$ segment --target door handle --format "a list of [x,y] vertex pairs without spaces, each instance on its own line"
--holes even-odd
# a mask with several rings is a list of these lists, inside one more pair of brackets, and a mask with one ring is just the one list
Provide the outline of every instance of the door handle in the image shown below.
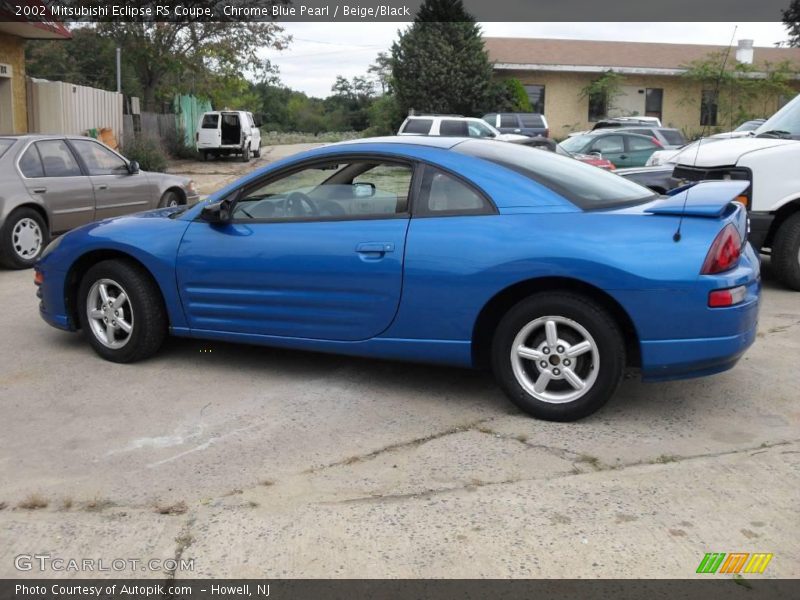
[[108,189],[108,185],[106,184],[99,184],[101,185],[97,185],[96,188],[98,190],[104,190]]
[[360,254],[383,254],[394,251],[394,243],[386,242],[365,242],[357,244],[356,248],[356,252]]
[[46,193],[47,189],[46,187],[42,187],[38,188],[34,188],[32,191],[37,194],[42,194]]

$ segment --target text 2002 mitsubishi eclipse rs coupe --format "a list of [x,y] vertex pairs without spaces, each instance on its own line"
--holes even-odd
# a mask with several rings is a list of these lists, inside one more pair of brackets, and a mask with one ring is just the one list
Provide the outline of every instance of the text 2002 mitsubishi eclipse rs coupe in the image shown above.
[[746,239],[746,213],[735,201],[747,182],[729,181],[701,183],[669,199],[580,161],[497,141],[405,137],[369,139],[323,147],[277,162],[242,179],[193,208],[159,210],[94,223],[64,235],[49,246],[37,268],[41,315],[50,325],[67,330],[82,329],[98,354],[109,360],[128,363],[155,354],[167,334],[320,351],[463,366],[491,365],[501,387],[522,410],[542,419],[575,420],[596,411],[614,394],[626,366],[640,367],[644,380],[659,380],[707,375],[731,368],[755,338],[760,288],[759,265]]

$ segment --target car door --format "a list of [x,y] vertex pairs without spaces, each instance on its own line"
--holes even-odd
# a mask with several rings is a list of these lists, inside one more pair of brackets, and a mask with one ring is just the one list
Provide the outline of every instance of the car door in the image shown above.
[[177,255],[177,281],[189,325],[195,331],[347,341],[366,340],[383,332],[394,319],[400,299],[405,240],[409,219],[409,202],[413,165],[392,160],[337,157],[262,178],[236,192],[231,221],[219,225],[197,220],[188,227]]
[[625,136],[626,152],[626,165],[631,167],[642,166],[646,164],[647,160],[655,151],[664,148],[650,138],[636,135]]
[[597,137],[588,147],[587,152],[590,153],[594,152],[600,153],[602,157],[610,161],[618,168],[625,166],[630,166],[628,163],[628,157],[625,151],[623,136],[613,134],[611,135],[602,135]]
[[221,134],[220,113],[205,113],[202,118],[197,133],[197,142],[198,149],[209,148],[218,148],[221,144]]
[[151,187],[146,176],[142,172],[131,173],[126,160],[96,140],[72,138],[68,142],[81,161],[94,189],[95,203],[95,220],[138,212],[154,207],[155,201]]
[[261,145],[261,140],[260,129],[256,125],[252,113],[248,112],[246,114],[250,129],[251,133],[251,150],[257,152]]
[[65,140],[61,139],[42,140],[31,143],[23,152],[19,159],[18,165],[25,185],[30,195],[41,200],[49,214],[51,232],[56,233],[64,232],[94,220],[95,202],[92,185],[88,177],[82,171],[79,164]]

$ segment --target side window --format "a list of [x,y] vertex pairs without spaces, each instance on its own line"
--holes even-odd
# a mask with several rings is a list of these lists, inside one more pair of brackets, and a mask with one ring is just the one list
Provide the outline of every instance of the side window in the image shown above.
[[501,114],[499,127],[504,128],[518,128],[518,123],[516,115],[510,114]]
[[471,187],[454,177],[433,167],[426,167],[421,189],[420,202],[416,214],[425,216],[442,215],[451,215],[490,214],[494,212],[492,207],[484,197]]
[[432,119],[408,119],[402,133],[424,134],[427,135],[430,131],[433,122]]
[[454,136],[467,137],[469,134],[467,122],[460,120],[445,119],[440,122],[440,127],[439,134],[442,136]]
[[634,151],[653,150],[657,148],[657,146],[652,140],[644,138],[635,137],[631,137],[627,138],[629,151]]
[[44,177],[44,172],[40,156],[35,144],[31,144],[23,154],[19,161],[19,167],[25,177],[32,178]]
[[85,140],[71,140],[71,141],[87,168],[90,175],[109,175],[128,174],[128,169],[127,164],[124,160],[107,148],[96,142]]
[[35,143],[41,157],[45,175],[47,177],[60,177],[81,176],[82,172],[75,158],[64,140],[48,140]]
[[202,121],[201,128],[206,129],[217,129],[219,121],[219,114],[204,114]]
[[497,126],[497,114],[493,113],[490,113],[481,118],[492,126],[495,127]]
[[623,137],[616,135],[602,137],[596,140],[590,150],[603,153],[620,153],[624,152]]
[[233,217],[237,219],[298,220],[319,220],[388,217],[407,212],[413,170],[409,165],[387,162],[348,161],[316,164],[280,177],[249,191],[235,205]]

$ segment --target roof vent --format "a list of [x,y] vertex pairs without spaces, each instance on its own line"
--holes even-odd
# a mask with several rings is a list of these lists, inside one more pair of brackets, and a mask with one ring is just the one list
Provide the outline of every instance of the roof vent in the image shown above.
[[736,58],[737,62],[745,64],[752,64],[754,55],[753,44],[753,40],[749,39],[739,39],[736,54]]

